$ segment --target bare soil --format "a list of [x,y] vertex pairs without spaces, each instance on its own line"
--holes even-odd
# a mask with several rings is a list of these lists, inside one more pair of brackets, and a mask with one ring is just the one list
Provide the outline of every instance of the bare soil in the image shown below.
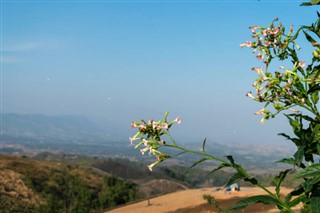
[[[250,196],[267,194],[259,188],[242,187],[240,192],[235,191],[231,192],[220,191],[216,191],[215,188],[208,188],[185,190],[164,195],[121,207],[106,212],[111,213],[128,213],[132,212],[143,213],[211,213],[218,212],[218,210],[208,204],[202,197],[205,194],[209,194],[215,198],[223,208],[227,208],[231,206],[237,202],[237,201]],[[251,205],[243,210],[239,211],[234,211],[237,212],[259,213],[264,212],[279,212],[274,205],[263,205],[265,204],[260,204]],[[284,188],[281,193],[286,194],[291,190]],[[274,188],[269,188],[269,190],[274,191]],[[297,212],[299,212],[299,207],[297,207]]]

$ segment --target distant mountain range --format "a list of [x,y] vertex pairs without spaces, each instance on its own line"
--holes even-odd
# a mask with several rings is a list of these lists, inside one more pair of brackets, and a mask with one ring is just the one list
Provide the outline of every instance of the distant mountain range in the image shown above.
[[8,114],[2,114],[2,134],[4,138],[8,137],[21,138],[31,139],[41,141],[49,141],[53,140],[55,141],[73,143],[105,141],[109,136],[99,129],[94,124],[84,117],[80,116],[70,115],[66,115],[52,116],[36,114],[16,114],[10,113]]
[[108,155],[127,156],[126,152],[131,151],[128,147],[129,142],[121,140],[119,136],[114,135],[100,129],[86,118],[81,116],[69,115],[64,115],[54,116],[35,114],[19,114],[10,113],[6,114],[1,114],[2,118],[1,141],[1,153],[27,155],[33,155],[44,151],[55,152],[59,152],[88,155]]
[[[100,129],[85,117],[72,115],[66,115],[52,116],[36,114],[16,114],[11,113],[7,114],[1,114],[2,118],[2,130],[1,153],[27,155],[34,155],[41,152],[59,152],[75,154],[99,156],[122,157],[151,160],[153,156],[141,156],[140,152],[129,145],[129,141],[116,136]],[[291,157],[294,150],[284,146],[235,144],[231,145],[215,143],[208,140],[206,144],[206,151],[216,156],[223,157],[227,155],[233,155],[236,161],[244,163],[249,166],[262,167],[284,157]],[[177,159],[180,163],[192,165],[200,156],[183,155]],[[196,150],[201,150],[202,146],[201,142],[194,144],[185,144],[188,148]],[[170,148],[165,151],[173,155],[174,153]],[[209,161],[208,166],[213,164]],[[122,138],[127,138],[123,135]]]

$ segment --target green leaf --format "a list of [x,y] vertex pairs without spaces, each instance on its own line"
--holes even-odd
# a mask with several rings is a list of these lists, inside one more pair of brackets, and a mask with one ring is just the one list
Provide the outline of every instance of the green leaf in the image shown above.
[[296,152],[294,155],[296,165],[297,165],[299,166],[302,162],[304,154],[304,147],[300,147]]
[[301,6],[311,6],[313,5],[309,2],[304,2],[299,5]]
[[257,179],[253,178],[245,178],[244,180],[251,183],[251,184],[255,185],[259,184],[258,183]]
[[297,138],[292,138],[292,140],[295,144],[295,145],[299,147],[299,146],[303,146],[304,142],[304,141]]
[[305,193],[304,188],[304,187],[300,185],[299,187],[292,191],[285,197],[284,201],[287,203],[289,203],[289,202],[292,198],[292,196],[298,196]]
[[311,212],[319,212],[320,206],[320,197],[318,196],[313,196],[310,198],[310,202]]
[[238,201],[235,205],[231,206],[228,210],[240,210],[248,206],[249,205],[257,203],[262,203],[267,205],[274,204],[278,205],[280,204],[278,200],[273,197],[266,195],[257,195],[259,196],[254,196]]
[[299,120],[296,119],[298,118],[294,119],[289,116],[291,115],[285,115],[289,121],[290,124],[293,129],[293,131],[301,130],[300,129],[300,124]]
[[311,122],[314,122],[314,119],[309,116],[300,114],[296,115],[294,116],[296,116]]
[[318,92],[320,89],[320,84],[317,84],[313,86],[308,90],[308,94],[310,94],[316,91]]
[[320,151],[320,144],[318,142],[316,146],[318,155],[319,155]]
[[290,202],[289,201],[289,206],[292,207],[293,207],[299,204],[300,202],[305,203],[307,199],[305,195],[302,195],[296,198]]
[[317,92],[313,93],[312,92],[311,99],[314,104],[317,104],[319,100],[319,93]]
[[205,138],[202,145],[202,151],[205,152],[205,146],[207,138]]
[[300,129],[300,125],[299,121],[294,119],[290,119],[290,124],[294,130],[296,130]]
[[278,135],[282,136],[289,140],[291,140],[291,137],[284,133],[278,133]]
[[[308,78],[312,79],[313,78],[318,78],[320,74],[320,66],[318,65],[319,66],[314,66],[313,71],[309,74]],[[311,66],[310,69],[312,68]]]
[[238,172],[236,173],[231,177],[229,179],[226,184],[226,186],[228,186],[238,181],[239,180],[243,179],[245,176],[241,173]]
[[229,167],[229,165],[222,163],[224,164],[219,165],[218,167],[214,169],[210,172],[207,174],[207,177],[212,174],[214,173],[214,172],[226,167]]
[[193,165],[189,167],[192,168],[197,165],[205,161],[211,159],[209,158],[203,158],[197,161],[193,164],[191,164]]
[[303,84],[299,81],[299,83],[298,81],[295,85],[297,89],[299,92],[300,93],[305,93],[306,92]]
[[230,155],[226,156],[227,158],[231,163],[231,164],[235,164],[233,157]]
[[320,164],[312,164],[301,171],[297,173],[296,177],[299,178],[304,178],[311,177],[320,176]]
[[312,43],[316,42],[311,36],[304,31],[302,32],[304,33],[307,40],[311,43]]
[[320,182],[320,180],[319,176],[318,176],[311,178],[306,181],[305,182],[305,190],[306,192],[310,192],[314,187],[314,186]]
[[313,138],[312,143],[317,143],[318,146],[320,144],[318,143],[320,139],[320,124],[318,124],[313,128],[312,129],[312,134]]
[[277,163],[283,163],[295,165],[296,163],[295,159],[293,158],[286,158],[282,159],[278,161],[275,162]]
[[281,184],[284,180],[288,172],[292,170],[290,169],[286,169],[288,170],[282,171],[280,172],[279,175],[274,178],[274,181],[276,185],[276,192],[278,197],[280,197],[280,186]]

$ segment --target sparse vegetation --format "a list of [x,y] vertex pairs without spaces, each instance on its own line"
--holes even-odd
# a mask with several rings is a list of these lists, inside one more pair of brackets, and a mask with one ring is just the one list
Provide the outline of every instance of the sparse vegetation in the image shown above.
[[[59,153],[59,154],[46,153],[35,156],[37,160],[24,156],[18,157],[5,155],[1,155],[0,172],[0,212],[39,212],[43,213],[58,212],[101,212],[105,209],[137,200],[191,188],[222,186],[233,173],[226,171],[218,171],[214,176],[207,176],[207,170],[204,168],[195,168],[191,169],[186,166],[170,165],[172,166],[161,166],[153,172],[148,171],[141,162],[131,161],[129,159],[117,158],[110,158],[102,159],[94,157],[79,156]],[[268,185],[272,185],[272,175],[265,172],[257,171],[256,174],[257,179],[263,181]],[[288,186],[292,186],[292,182],[288,182]],[[241,186],[245,186],[245,183],[240,183]]]
[[136,198],[137,185],[132,182],[121,179],[115,176],[103,175],[83,167],[48,161],[41,161],[25,158],[1,155],[0,171],[0,212],[39,212],[43,213],[66,212],[100,212],[104,209],[132,201]]

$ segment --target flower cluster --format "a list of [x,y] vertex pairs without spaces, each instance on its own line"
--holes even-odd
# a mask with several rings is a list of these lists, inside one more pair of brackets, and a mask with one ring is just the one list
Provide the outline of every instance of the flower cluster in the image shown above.
[[165,160],[166,159],[172,157],[158,150],[169,142],[163,139],[165,135],[171,137],[169,133],[169,129],[171,128],[174,123],[181,124],[181,117],[177,117],[174,121],[168,123],[167,120],[168,113],[166,113],[163,121],[159,120],[159,121],[150,120],[146,122],[142,119],[141,122],[133,121],[131,124],[131,129],[138,128],[138,132],[134,136],[129,138],[131,144],[137,141],[138,142],[134,147],[137,148],[143,146],[139,151],[144,155],[147,151],[151,155],[152,153],[156,158],[156,162],[148,166],[149,170],[152,171],[152,168],[157,164]]
[[292,26],[290,26],[289,34],[285,35],[285,29],[280,22],[279,26],[274,25],[277,20],[279,19],[276,19],[271,23],[270,27],[252,26],[250,29],[252,34],[252,38],[256,40],[252,41],[247,41],[239,46],[242,47],[254,48],[253,53],[256,53],[256,58],[259,60],[263,60],[267,67],[270,63],[273,58],[278,57],[282,60],[286,59],[288,56],[287,48],[290,43],[293,42],[298,50],[300,48],[291,38],[291,34],[293,33]]
[[[295,106],[300,106],[306,103],[311,105],[307,92],[303,83],[307,83],[311,80],[307,77],[306,62],[298,58],[297,51],[301,49],[295,42],[296,35],[292,36],[293,30],[291,25],[290,28],[289,33],[285,34],[285,29],[280,23],[279,26],[275,26],[275,19],[268,28],[258,26],[250,27],[254,41],[247,41],[239,46],[253,48],[252,52],[256,54],[256,59],[264,61],[265,67],[255,67],[251,69],[257,73],[258,77],[252,85],[255,89],[256,93],[254,96],[250,91],[246,95],[257,101],[267,103],[262,109],[255,113],[263,116],[261,123],[266,119],[273,117],[280,111],[288,109],[298,112],[291,107]],[[293,66],[290,70],[280,65],[279,69],[273,73],[267,71],[271,61],[275,58],[282,60],[289,58],[290,56]],[[265,108],[270,104],[272,104],[277,113],[272,113]]]

